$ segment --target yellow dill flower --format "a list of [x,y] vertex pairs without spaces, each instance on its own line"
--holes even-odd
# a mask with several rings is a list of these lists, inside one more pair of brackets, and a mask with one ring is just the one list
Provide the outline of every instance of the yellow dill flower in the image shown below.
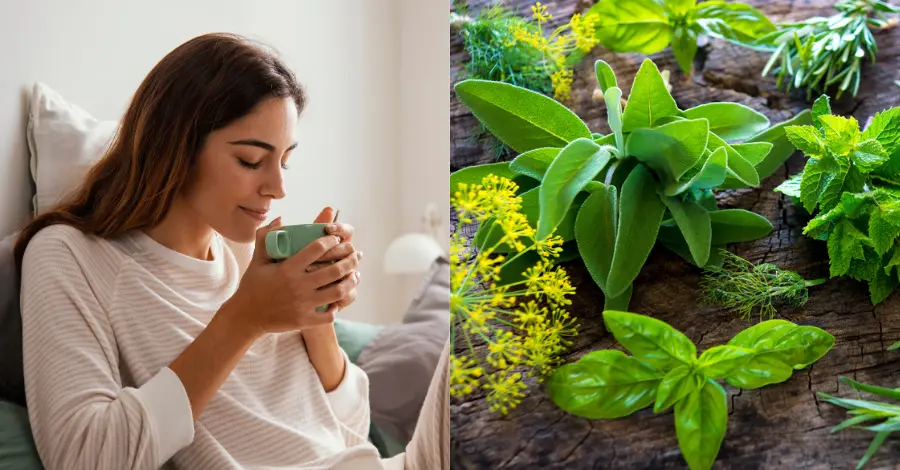
[[532,13],[532,17],[540,24],[548,21],[552,19],[552,15],[547,12],[547,7],[543,5],[539,2],[536,2],[534,6],[531,7]]
[[599,15],[593,14],[584,17],[580,14],[575,14],[571,19],[569,25],[574,37],[576,48],[586,53],[588,52],[599,43],[595,36],[595,31],[599,21]]
[[[471,350],[465,356],[461,355],[451,363],[451,393],[458,397],[474,393],[479,387],[487,391],[486,399],[492,411],[506,413],[520,403],[526,387],[522,377],[546,374],[567,343],[561,337],[568,329],[558,326],[559,307],[574,290],[568,285],[566,273],[552,263],[563,242],[562,237],[552,236],[542,240],[535,240],[535,230],[521,212],[521,197],[517,196],[518,186],[507,178],[488,174],[479,184],[461,185],[450,200],[460,215],[460,223],[450,238],[451,266],[451,336],[462,336],[463,342],[454,340],[453,344],[465,344]],[[503,283],[504,269],[528,250],[539,253],[540,261],[518,273],[524,276],[524,281]],[[480,237],[482,247],[470,242],[460,234],[463,225],[493,220],[486,236]]]
[[561,101],[566,101],[569,99],[571,90],[571,84],[573,81],[573,73],[569,70],[561,69],[554,72],[551,76],[551,81],[554,91],[554,99]]

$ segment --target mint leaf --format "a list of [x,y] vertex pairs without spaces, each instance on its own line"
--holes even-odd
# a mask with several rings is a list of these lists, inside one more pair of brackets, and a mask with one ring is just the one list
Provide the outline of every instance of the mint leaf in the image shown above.
[[858,140],[860,133],[857,121],[852,117],[848,118],[840,116],[828,115],[823,115],[818,119],[821,124],[825,138],[826,145],[830,148],[838,155],[845,155],[854,147]]
[[803,177],[803,171],[791,177],[774,189],[775,192],[780,192],[790,197],[796,198],[800,198],[800,187],[801,181]]
[[800,201],[803,206],[808,212],[813,213],[818,203],[819,194],[824,188],[828,181],[825,178],[827,174],[825,170],[826,165],[820,160],[814,159],[808,161],[804,170],[800,185]]
[[[651,127],[660,118],[679,115],[680,112],[674,100],[667,89],[664,81],[656,65],[649,59],[645,59],[635,77],[626,105],[623,116],[623,131],[627,133],[636,129]],[[654,3],[650,0],[646,0],[647,3]],[[630,2],[620,2],[624,4]]]
[[900,147],[900,107],[895,107],[878,113],[874,116],[870,125],[866,128],[861,137],[862,140],[875,139],[880,143],[885,150],[886,154],[893,155]]
[[863,174],[867,174],[880,166],[889,159],[880,143],[874,139],[869,139],[857,144],[850,156],[854,163]]
[[808,156],[816,158],[824,155],[824,139],[820,132],[813,126],[786,126],[785,131],[788,138],[794,146]]
[[883,301],[895,290],[898,285],[898,279],[895,277],[884,273],[883,270],[877,270],[873,280],[869,282],[870,299],[873,305],[877,305]]
[[863,248],[865,246],[871,245],[871,241],[849,221],[845,219],[839,222],[829,237],[827,245],[830,262],[830,273],[831,277],[836,277],[847,273],[850,268],[850,261],[853,259],[865,259]]
[[815,125],[821,130],[821,126],[818,121],[818,117],[825,115],[831,115],[830,98],[826,95],[822,95],[816,99],[813,105],[812,110],[812,118]]
[[893,245],[894,239],[900,236],[900,201],[896,201],[885,205],[875,204],[870,214],[869,225],[869,236],[872,241],[875,251],[880,255],[885,254]]

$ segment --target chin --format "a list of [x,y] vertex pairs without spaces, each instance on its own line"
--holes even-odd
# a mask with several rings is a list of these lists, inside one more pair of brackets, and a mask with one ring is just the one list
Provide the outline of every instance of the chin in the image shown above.
[[255,242],[257,229],[263,224],[252,225],[254,224],[234,224],[217,230],[222,236],[232,241],[239,243],[246,243]]

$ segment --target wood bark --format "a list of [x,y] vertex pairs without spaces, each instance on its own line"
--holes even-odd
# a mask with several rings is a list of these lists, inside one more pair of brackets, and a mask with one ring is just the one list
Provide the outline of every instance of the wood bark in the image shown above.
[[[900,294],[895,293],[879,306],[871,306],[866,284],[838,277],[810,290],[809,302],[801,308],[779,305],[779,316],[795,323],[820,327],[836,336],[835,348],[811,367],[796,372],[787,382],[752,391],[739,391],[727,384],[729,411],[727,432],[714,469],[852,469],[864,454],[875,433],[850,429],[832,434],[830,429],[848,417],[846,410],[817,400],[816,391],[849,397],[855,393],[837,379],[841,375],[884,387],[900,387],[900,352],[885,349],[900,338]],[[650,408],[616,420],[589,420],[566,414],[550,401],[543,386],[531,381],[522,404],[505,416],[489,412],[481,394],[451,401],[452,467],[462,469],[644,469],[687,468],[678,447],[672,410],[655,415]],[[670,48],[651,57],[660,68],[671,70],[672,94],[681,109],[713,101],[744,103],[768,116],[775,124],[810,106],[803,92],[785,93],[777,89],[774,78],[759,76],[769,56],[712,39],[699,50],[692,78],[679,71]],[[749,324],[732,313],[698,304],[700,271],[669,251],[656,247],[636,282],[630,310],[664,320],[694,340],[699,351],[724,343]],[[755,263],[766,262],[797,271],[807,279],[829,276],[825,244],[801,235],[808,217],[773,188],[803,167],[804,157],[797,153],[774,175],[757,188],[720,193],[719,208],[742,208],[757,212],[772,221],[775,228],[768,238],[728,247],[735,253]],[[882,109],[900,105],[900,88],[892,83],[900,77],[900,27],[875,33],[880,48],[876,65],[866,63],[858,96],[832,101],[833,112],[853,116],[862,123]],[[576,67],[571,100],[565,104],[587,122],[592,131],[607,133],[605,104],[591,100],[596,83],[592,63],[598,58],[610,62],[626,95],[644,56],[637,54],[613,54],[598,47]],[[619,347],[602,325],[603,296],[579,260],[564,264],[578,290],[570,310],[581,322],[579,334],[565,361],[570,362],[593,350]],[[481,126],[451,90],[451,172],[467,166],[495,161],[496,157],[484,142],[471,137]],[[751,2],[777,23],[834,14],[829,0]],[[866,468],[900,468],[900,434],[890,436]],[[546,3],[553,15],[551,28],[568,21],[572,14],[586,10],[592,2],[564,0]],[[451,30],[451,84],[463,79],[466,54],[461,39]],[[504,5],[528,14],[531,1],[509,0]],[[473,0],[468,4],[472,14],[493,2]]]

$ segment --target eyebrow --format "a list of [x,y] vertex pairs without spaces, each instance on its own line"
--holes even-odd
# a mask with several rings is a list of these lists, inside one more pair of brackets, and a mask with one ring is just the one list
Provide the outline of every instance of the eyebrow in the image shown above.
[[[275,150],[274,146],[268,143],[255,139],[244,139],[242,140],[232,141],[228,144],[237,145],[245,145],[257,147],[272,152]],[[286,152],[294,149],[299,144],[296,142],[286,149]]]

